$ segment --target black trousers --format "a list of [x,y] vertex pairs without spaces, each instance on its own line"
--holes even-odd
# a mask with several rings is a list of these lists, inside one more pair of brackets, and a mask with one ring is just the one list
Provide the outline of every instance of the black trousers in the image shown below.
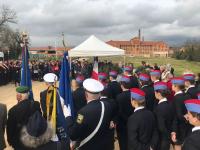
[[128,148],[127,143],[128,145],[127,140],[128,140],[127,133],[127,129],[126,128],[122,129],[124,128],[117,128],[117,135],[119,144],[120,150],[127,150]]
[[158,148],[158,150],[170,150],[170,141],[166,139],[161,139],[163,140],[159,141]]

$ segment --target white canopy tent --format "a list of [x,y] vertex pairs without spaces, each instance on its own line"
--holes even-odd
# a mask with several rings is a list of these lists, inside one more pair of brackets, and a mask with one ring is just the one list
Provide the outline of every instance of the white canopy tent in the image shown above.
[[93,35],[86,40],[82,43],[76,47],[70,50],[69,53],[69,57],[81,57],[104,56],[120,56],[125,55],[125,51],[121,49],[117,48],[107,44],[104,42],[100,40]]

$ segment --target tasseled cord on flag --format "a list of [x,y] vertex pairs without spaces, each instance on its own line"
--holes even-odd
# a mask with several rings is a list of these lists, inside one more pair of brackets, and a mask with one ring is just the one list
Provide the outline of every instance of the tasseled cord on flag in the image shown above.
[[[47,91],[46,104],[47,108],[46,106],[47,110],[47,120],[50,121],[50,122],[52,126],[53,132],[53,136],[57,137],[55,136],[57,136],[56,133],[56,117],[57,119],[56,112],[57,111],[56,108],[57,106],[56,105],[57,101],[56,103],[57,100],[56,99],[57,95],[56,97],[57,94],[56,81],[55,84],[49,87]],[[51,115],[50,114],[50,102],[52,95],[53,93],[53,107]]]

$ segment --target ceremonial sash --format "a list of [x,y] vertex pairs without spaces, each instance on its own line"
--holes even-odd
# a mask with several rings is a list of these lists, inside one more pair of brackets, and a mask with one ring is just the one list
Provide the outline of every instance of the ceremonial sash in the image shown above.
[[75,150],[79,150],[80,146],[81,147],[93,138],[100,128],[101,125],[103,120],[105,109],[104,103],[101,101],[100,100],[102,109],[101,113],[101,116],[99,121],[95,129],[90,135],[80,142],[80,145],[76,148],[75,149]]

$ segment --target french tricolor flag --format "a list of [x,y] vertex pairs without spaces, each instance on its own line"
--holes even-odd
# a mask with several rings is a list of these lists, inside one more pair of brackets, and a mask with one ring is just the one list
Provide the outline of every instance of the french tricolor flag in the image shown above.
[[98,80],[98,57],[94,57],[94,62],[92,74],[92,78],[96,80]]

